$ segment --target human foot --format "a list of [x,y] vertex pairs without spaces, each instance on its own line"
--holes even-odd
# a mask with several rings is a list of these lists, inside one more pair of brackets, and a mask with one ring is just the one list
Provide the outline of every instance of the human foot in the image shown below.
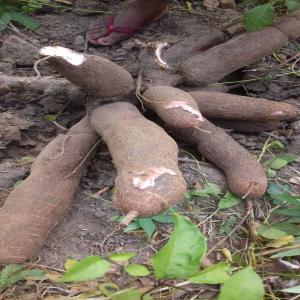
[[86,38],[91,44],[107,46],[115,44],[132,36],[136,32],[145,24],[149,22],[153,21],[159,17],[165,12],[167,4],[167,0],[136,0],[123,11],[114,17],[111,16],[102,18],[91,24],[86,34]]

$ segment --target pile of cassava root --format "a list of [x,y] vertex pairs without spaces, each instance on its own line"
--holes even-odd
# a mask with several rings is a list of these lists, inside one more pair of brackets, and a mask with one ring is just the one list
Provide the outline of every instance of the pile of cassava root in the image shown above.
[[[144,217],[159,213],[181,200],[186,189],[186,183],[178,167],[178,148],[176,142],[159,126],[146,118],[130,100],[134,86],[134,79],[125,69],[108,60],[98,56],[76,53],[68,49],[58,46],[41,48],[39,54],[47,59],[65,79],[43,78],[30,79],[5,76],[0,77],[0,95],[8,96],[12,92],[24,89],[54,90],[56,85],[72,97],[81,97],[85,93],[92,95],[98,102],[111,99],[110,103],[100,105],[67,132],[58,136],[44,148],[34,162],[29,176],[11,192],[0,212],[0,263],[15,262],[23,262],[35,256],[51,231],[57,224],[70,205],[75,193],[79,180],[94,152],[100,137],[106,142],[118,173],[115,182],[114,206],[129,217]],[[267,178],[263,168],[254,156],[236,142],[222,129],[213,124],[218,124],[233,129],[256,132],[277,129],[281,121],[292,120],[299,116],[299,111],[295,106],[284,103],[211,91],[203,86],[221,79],[232,72],[250,64],[286,44],[289,40],[300,36],[300,10],[281,18],[272,26],[258,32],[246,33],[226,42],[218,30],[208,32],[206,37],[199,37],[192,43],[181,42],[167,50],[165,58],[173,65],[168,69],[144,68],[144,82],[148,82],[145,91],[136,93],[143,103],[143,107],[156,113],[172,134],[194,145],[201,155],[213,163],[225,173],[230,191],[239,197],[251,199],[260,197],[266,192]],[[173,86],[183,83],[202,87],[188,92]],[[113,102],[114,97],[122,98],[124,102]]]

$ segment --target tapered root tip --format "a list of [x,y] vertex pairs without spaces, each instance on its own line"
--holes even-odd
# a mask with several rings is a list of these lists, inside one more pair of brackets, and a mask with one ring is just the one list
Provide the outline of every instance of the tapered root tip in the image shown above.
[[139,212],[137,211],[131,211],[126,215],[125,216],[120,223],[121,226],[127,227],[135,218],[139,216]]

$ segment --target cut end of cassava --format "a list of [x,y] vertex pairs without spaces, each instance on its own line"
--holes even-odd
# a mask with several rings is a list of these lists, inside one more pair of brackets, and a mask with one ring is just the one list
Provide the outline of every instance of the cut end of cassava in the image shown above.
[[75,66],[79,66],[83,64],[86,60],[86,58],[84,54],[77,53],[67,48],[59,46],[47,46],[40,49],[39,54],[42,56],[48,56],[53,57],[60,58]]
[[153,86],[144,93],[144,97],[145,105],[149,107],[156,112],[163,121],[168,125],[172,127],[181,128],[196,128],[202,127],[204,120],[198,108],[198,106],[194,99],[187,93],[184,91],[173,87],[165,86]]

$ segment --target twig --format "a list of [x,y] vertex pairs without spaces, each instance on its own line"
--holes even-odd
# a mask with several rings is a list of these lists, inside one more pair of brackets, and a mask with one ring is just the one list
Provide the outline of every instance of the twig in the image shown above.
[[246,200],[246,212],[244,216],[240,221],[225,237],[220,240],[207,252],[206,257],[212,253],[214,251],[230,237],[231,237],[234,232],[244,223],[250,214],[252,209],[252,203],[249,199],[247,202]]
[[102,140],[103,139],[99,139],[91,148],[79,164],[72,172],[64,177],[64,179],[66,179],[70,177],[78,171],[83,165],[91,154],[99,144]]
[[253,184],[251,181],[250,186],[248,190],[244,196],[242,196],[242,199],[244,199],[250,194],[253,189]]
[[296,244],[296,245],[284,247],[276,249],[268,250],[261,253],[256,254],[256,256],[259,256],[264,255],[262,256],[273,254],[284,251],[296,249],[300,248],[300,244]]
[[46,56],[46,57],[36,60],[34,64],[33,68],[36,74],[35,80],[34,78],[33,81],[40,79],[41,77],[40,71],[38,69],[39,62],[40,63],[44,61],[46,61],[52,56]]
[[61,155],[62,157],[65,151],[65,146],[67,142],[71,137],[71,135],[66,135],[63,140],[61,150],[59,154],[51,158],[49,158],[50,161],[55,160],[61,157]]
[[53,121],[51,122],[59,128],[65,131],[68,131],[68,129],[64,127],[55,121]]

